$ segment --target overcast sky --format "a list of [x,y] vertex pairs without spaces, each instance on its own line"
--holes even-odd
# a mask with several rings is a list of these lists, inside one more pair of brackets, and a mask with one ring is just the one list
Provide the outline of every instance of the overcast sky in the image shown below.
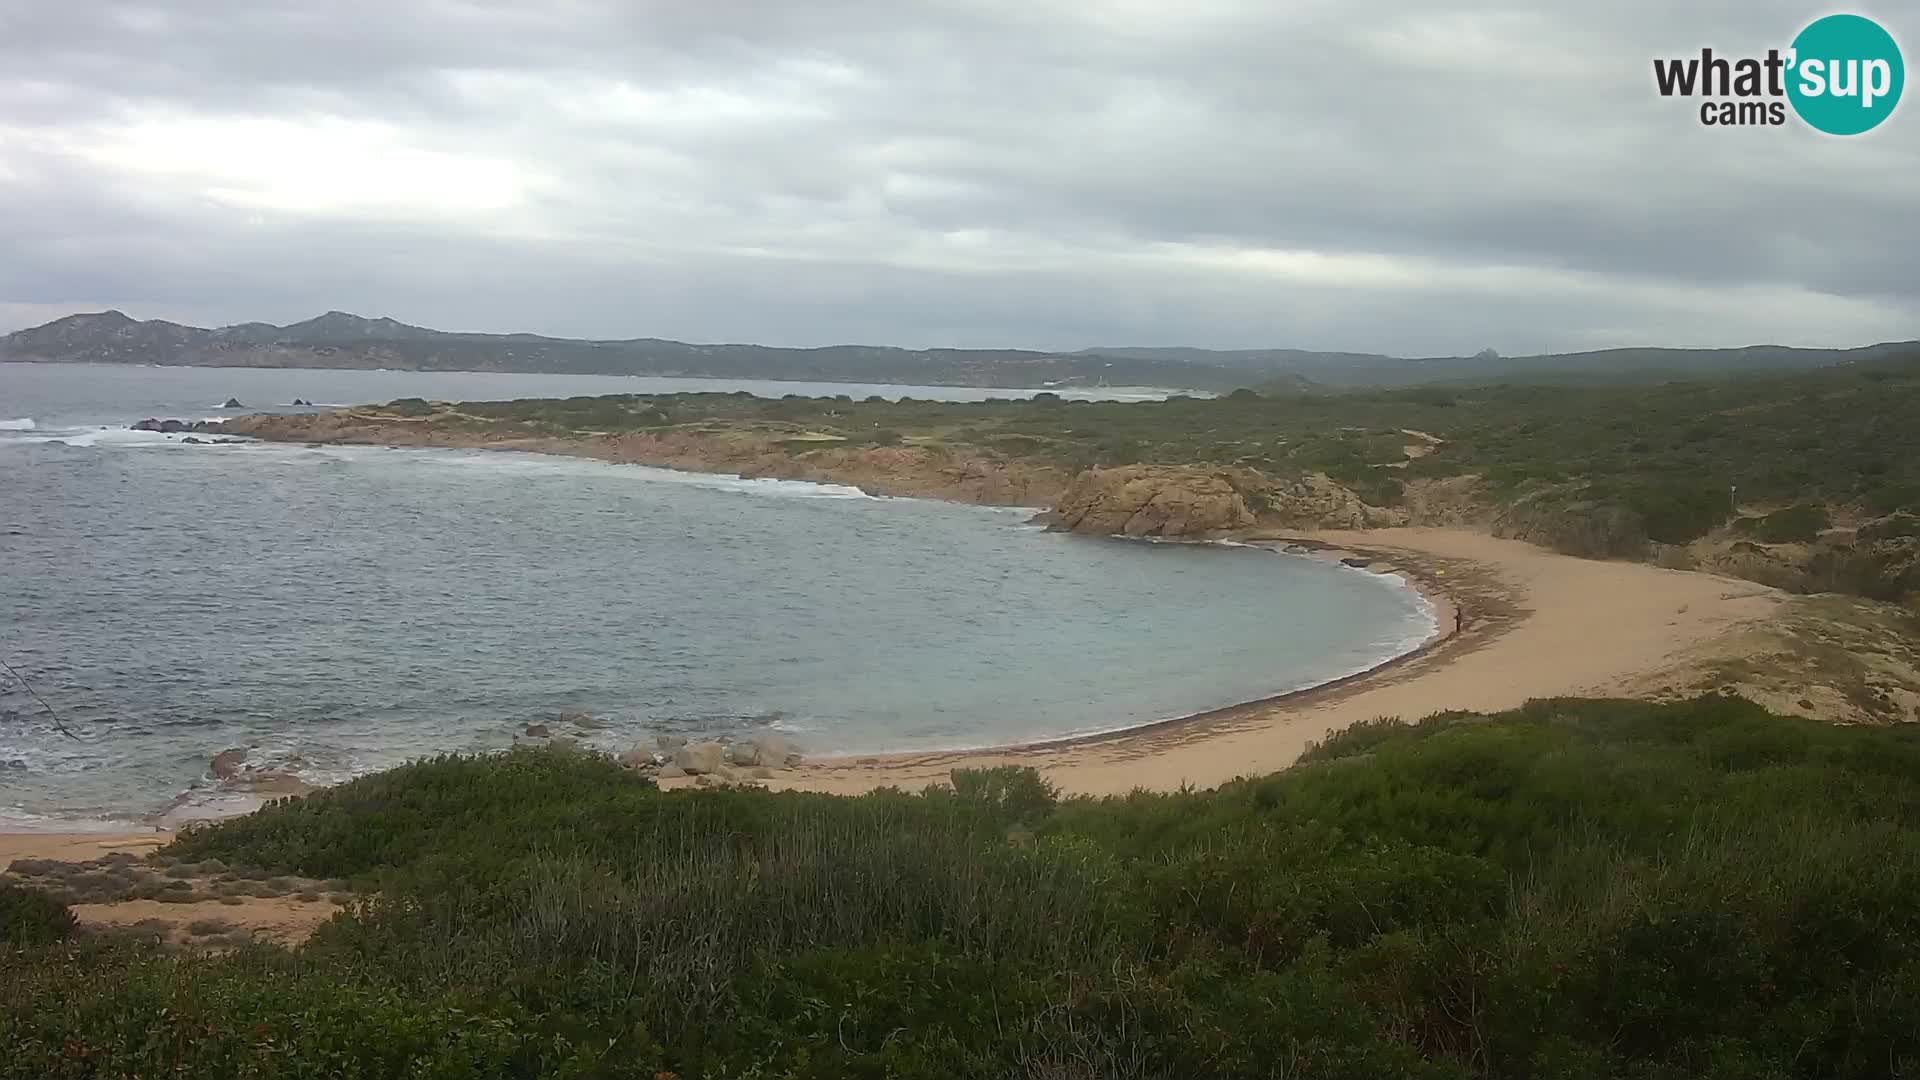
[[[840,342],[1054,348],[1133,344],[1342,349],[1432,356],[1493,347],[1509,354],[1620,345],[1855,344],[1920,337],[1920,103],[1907,102],[1873,134],[1833,139],[1804,128],[1702,128],[1694,104],[1655,95],[1650,60],[1690,53],[1762,54],[1829,9],[1765,0],[1554,0],[1452,7],[1421,0],[528,0],[170,0],[164,3],[0,0],[0,331],[105,307],[204,325],[302,319],[333,307],[449,329],[812,345]],[[1920,21],[1883,2],[1882,20],[1915,57]]]

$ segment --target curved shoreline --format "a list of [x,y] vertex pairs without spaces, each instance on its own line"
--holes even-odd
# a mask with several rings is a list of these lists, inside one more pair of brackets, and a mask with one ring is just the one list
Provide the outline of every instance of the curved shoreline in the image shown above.
[[[900,763],[979,755],[1039,754],[1124,741],[1174,731],[1182,727],[1233,718],[1250,710],[1294,702],[1319,693],[1350,686],[1419,659],[1440,648],[1462,628],[1455,615],[1463,617],[1465,609],[1435,583],[1415,576],[1383,558],[1373,557],[1390,565],[1380,570],[1347,567],[1355,572],[1399,576],[1433,614],[1434,630],[1417,643],[1360,670],[1304,686],[1192,712],[1106,730],[998,744],[932,750],[821,755],[810,758],[808,768],[828,768],[853,762],[879,761]],[[1243,546],[1263,548],[1279,555],[1293,554],[1273,545],[1315,547],[1314,551],[1301,556],[1333,560],[1346,555],[1366,555],[1359,546],[1320,547],[1311,539],[1290,537],[1248,542],[1233,540],[1183,541],[1197,544],[1231,542]]]
[[[1390,715],[1412,720],[1446,710],[1499,711],[1539,698],[1644,693],[1730,632],[1767,617],[1780,595],[1776,590],[1739,580],[1630,563],[1582,560],[1468,530],[1401,528],[1365,532],[1311,531],[1292,536],[1261,533],[1250,541],[1300,543],[1332,557],[1356,553],[1389,562],[1393,570],[1462,613],[1458,627],[1370,669],[1316,686],[1106,734],[980,750],[855,756],[819,760],[768,783],[775,788],[853,794],[883,786],[916,788],[944,782],[952,769],[1017,765],[1034,767],[1067,793],[1096,795],[1209,786],[1286,768],[1312,743],[1352,723]],[[1591,619],[1586,606],[1605,609]]]
[[[1243,530],[1217,539],[1253,546],[1308,548],[1306,554],[1332,560],[1362,557],[1385,566],[1354,567],[1360,572],[1396,573],[1435,611],[1435,633],[1413,647],[1367,668],[1306,687],[1113,730],[970,749],[846,755],[819,759],[765,782],[772,788],[854,793],[882,786],[916,787],[945,781],[951,769],[1003,764],[1035,765],[1066,791],[1091,794],[1221,783],[1236,776],[1285,768],[1309,744],[1339,726],[1380,715],[1420,716],[1452,708],[1498,710],[1537,697],[1595,691],[1644,677],[1675,652],[1666,647],[1631,664],[1613,664],[1599,685],[1577,678],[1587,654],[1577,644],[1557,655],[1527,657],[1538,692],[1523,694],[1432,687],[1433,676],[1455,670],[1458,661],[1514,637],[1545,609],[1526,581],[1512,581],[1515,562],[1556,566],[1570,577],[1613,577],[1602,592],[1656,600],[1605,630],[1651,629],[1647,615],[1685,615],[1690,603],[1675,597],[1739,601],[1775,591],[1746,582],[1634,564],[1582,560],[1465,529],[1391,528],[1359,532]],[[634,460],[597,446],[553,440],[473,441],[465,445],[431,444],[435,448],[533,452],[725,475],[730,473]],[[1764,614],[1770,601],[1721,619],[1718,609],[1689,621],[1716,633]],[[1433,691],[1408,708],[1405,695],[1387,695],[1397,707],[1366,713],[1368,699],[1409,682]],[[326,443],[422,447],[423,443],[334,436]],[[940,501],[980,502],[953,492]],[[1688,634],[1680,649],[1712,635]],[[1691,581],[1690,589],[1667,588],[1679,578]],[[664,780],[662,787],[687,786],[690,780]],[[1650,590],[1638,587],[1657,578],[1668,580]],[[1193,750],[1207,745],[1217,752],[1199,756]]]

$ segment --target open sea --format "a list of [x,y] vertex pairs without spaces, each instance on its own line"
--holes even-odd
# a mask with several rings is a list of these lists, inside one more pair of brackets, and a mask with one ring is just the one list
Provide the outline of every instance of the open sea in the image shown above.
[[[230,396],[254,411],[283,410],[296,397],[327,405],[421,397],[462,400],[711,389],[970,400],[1032,391],[589,376],[0,364],[0,655],[28,684],[0,672],[0,827],[71,828],[227,812],[254,804],[209,775],[212,754],[244,748],[249,764],[328,783],[432,753],[506,748],[533,722],[612,751],[670,732],[701,738],[781,730],[812,755],[974,747],[1110,731],[1316,684],[1365,669],[1417,646],[1434,628],[1427,606],[1399,580],[1260,549],[1073,537],[1024,524],[1031,512],[870,497],[850,488],[693,474],[559,457],[483,451],[191,444],[125,428],[141,418],[213,419]],[[1080,395],[1152,399],[1156,391],[1118,388]],[[29,687],[56,710],[77,739],[61,735]]]

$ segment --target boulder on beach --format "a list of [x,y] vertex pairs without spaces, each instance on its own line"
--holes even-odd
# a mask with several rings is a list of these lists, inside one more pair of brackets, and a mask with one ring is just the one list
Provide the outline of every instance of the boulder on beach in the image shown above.
[[229,780],[242,773],[247,752],[244,748],[235,748],[223,751],[213,756],[210,763],[210,770],[213,776],[221,780]]
[[546,738],[550,736],[551,732],[547,725],[539,723],[530,723],[525,726],[524,733],[527,737],[536,738]]
[[729,756],[733,764],[748,767],[782,768],[798,760],[799,755],[795,752],[791,742],[784,736],[774,733],[763,733],[752,738],[732,744]]
[[674,753],[673,764],[688,773],[694,775],[718,773],[724,766],[724,749],[720,743],[709,741],[682,745]]
[[616,760],[624,768],[633,769],[650,768],[656,764],[656,760],[652,752],[636,746],[619,754]]
[[679,749],[687,745],[689,740],[685,735],[664,735],[656,735],[656,745],[660,753],[667,755],[672,755]]

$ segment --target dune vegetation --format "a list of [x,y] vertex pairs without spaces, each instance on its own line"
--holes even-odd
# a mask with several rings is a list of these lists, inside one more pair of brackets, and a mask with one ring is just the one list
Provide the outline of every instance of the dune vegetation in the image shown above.
[[1206,791],[1063,799],[1027,769],[956,773],[950,787],[849,798],[740,789],[663,793],[606,758],[562,748],[426,760],[180,836],[164,858],[351,884],[361,899],[296,950],[263,943],[211,953],[74,930],[62,905],[23,887],[0,891],[0,1077],[449,1077],[1394,1077],[1475,1078],[1889,1077],[1920,1065],[1920,731],[1838,727],[1774,716],[1739,698],[1711,696],[1675,703],[1547,699],[1509,713],[1366,723],[1334,735],[1291,770]]

